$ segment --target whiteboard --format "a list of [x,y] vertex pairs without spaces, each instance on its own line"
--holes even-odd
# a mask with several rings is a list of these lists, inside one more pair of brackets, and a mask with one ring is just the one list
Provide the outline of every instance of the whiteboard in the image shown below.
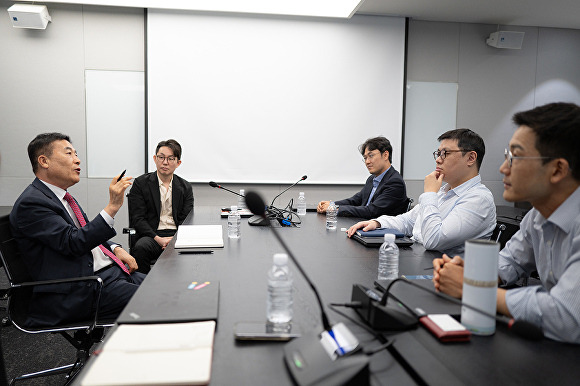
[[406,106],[404,168],[404,176],[406,180],[422,180],[435,169],[435,162],[432,153],[438,149],[439,143],[436,139],[446,131],[456,128],[456,119],[458,83],[430,82],[409,82],[407,84]]
[[140,176],[145,168],[144,154],[145,134],[145,98],[144,73],[136,71],[117,71],[85,70],[86,96],[87,152],[87,165],[88,177],[103,178],[111,178],[126,169],[128,176]]
[[191,182],[292,183],[305,174],[309,176],[306,183],[360,184],[369,176],[357,147],[370,137],[385,135],[394,145],[393,165],[399,169],[401,153],[405,26],[405,19],[374,16],[355,16],[349,20],[208,14],[149,9],[147,21],[148,143],[148,170],[155,170],[151,159],[157,142],[170,138],[178,140],[183,146],[182,164],[176,172]]

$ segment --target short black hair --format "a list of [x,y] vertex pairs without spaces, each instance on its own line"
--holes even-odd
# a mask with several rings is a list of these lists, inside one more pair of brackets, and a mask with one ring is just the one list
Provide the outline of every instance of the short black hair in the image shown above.
[[389,140],[382,136],[377,136],[379,137],[370,138],[366,140],[363,144],[358,147],[360,152],[364,157],[365,150],[367,149],[370,151],[379,150],[381,154],[388,150],[389,154],[389,162],[392,162],[392,146]]
[[176,140],[172,139],[167,139],[169,140],[162,141],[158,143],[155,153],[157,154],[157,153],[161,147],[167,147],[171,149],[173,153],[173,154],[179,161],[181,158],[182,150],[181,146]]
[[52,133],[45,133],[37,135],[28,145],[28,154],[32,167],[33,173],[34,171],[35,175],[39,168],[38,159],[39,155],[44,155],[48,157],[52,156],[53,148],[53,143],[57,141],[64,140],[71,142],[69,136],[59,133],[54,132]]
[[552,103],[537,107],[533,109],[516,113],[513,117],[513,122],[519,126],[526,126],[533,130],[536,136],[535,146],[541,156],[551,158],[543,160],[544,164],[555,158],[565,158],[568,162],[574,179],[580,181],[580,108],[577,104],[560,102],[558,103]]
[[437,140],[440,142],[447,139],[457,140],[458,146],[462,151],[463,155],[470,151],[475,151],[477,155],[476,164],[479,172],[485,153],[485,145],[483,139],[478,134],[467,128],[459,128],[457,129],[450,130],[440,135]]

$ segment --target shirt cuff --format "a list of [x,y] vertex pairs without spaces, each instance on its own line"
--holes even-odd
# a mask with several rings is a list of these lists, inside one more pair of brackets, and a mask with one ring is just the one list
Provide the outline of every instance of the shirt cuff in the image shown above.
[[114,225],[114,219],[103,209],[100,213],[100,214],[106,222],[112,229]]

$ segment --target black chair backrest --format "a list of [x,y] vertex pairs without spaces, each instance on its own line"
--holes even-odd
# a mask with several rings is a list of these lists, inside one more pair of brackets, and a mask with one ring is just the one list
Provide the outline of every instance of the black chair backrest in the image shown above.
[[407,208],[406,210],[407,212],[411,210],[412,208],[412,203],[415,201],[411,198],[407,198]]
[[18,247],[16,241],[12,236],[9,220],[9,215],[0,216],[0,257],[8,278],[11,284],[16,284],[32,280],[28,272],[28,270],[23,260]]
[[496,241],[500,243],[500,249],[503,249],[508,240],[519,230],[519,222],[511,219],[500,219],[498,216],[496,227],[493,232],[491,238],[492,241]]
[[12,236],[9,220],[9,216],[0,216],[0,258],[11,287],[9,294],[8,310],[11,321],[18,326],[25,326],[29,307],[32,296],[32,287],[28,287],[12,288],[20,283],[33,281],[23,260],[15,239]]

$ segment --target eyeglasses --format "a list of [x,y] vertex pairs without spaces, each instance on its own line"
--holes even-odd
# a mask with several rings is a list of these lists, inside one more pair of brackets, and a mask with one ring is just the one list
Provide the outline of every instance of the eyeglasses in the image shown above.
[[176,161],[177,159],[177,157],[173,156],[165,157],[167,156],[160,155],[156,155],[157,160],[162,163],[166,160],[169,162],[167,163],[172,163]]
[[366,159],[371,160],[376,156],[381,154],[380,151],[376,153],[369,153],[369,154],[365,156],[363,154],[363,162],[365,162],[368,160]]
[[552,159],[555,157],[541,156],[513,156],[512,152],[506,148],[504,151],[504,157],[507,162],[510,169],[512,167],[513,159]]
[[433,156],[436,161],[440,156],[441,160],[444,160],[447,156],[449,153],[456,152],[467,152],[472,150],[464,150],[460,149],[458,150],[438,150],[433,152]]

